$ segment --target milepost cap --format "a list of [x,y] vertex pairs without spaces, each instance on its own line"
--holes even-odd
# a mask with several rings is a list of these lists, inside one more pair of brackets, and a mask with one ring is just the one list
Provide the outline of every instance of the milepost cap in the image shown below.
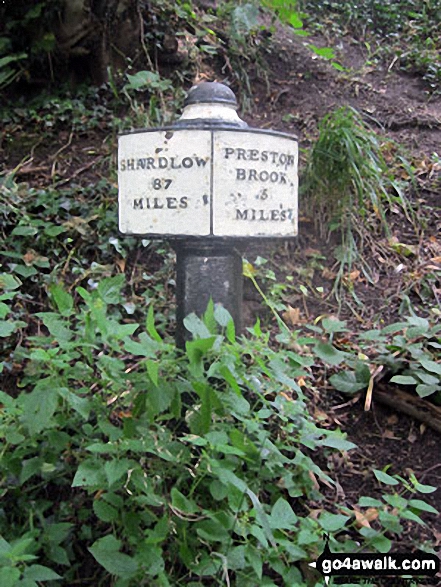
[[237,108],[238,104],[234,93],[228,86],[218,82],[202,82],[194,86],[190,89],[184,102],[184,106],[195,104],[208,103],[219,103]]

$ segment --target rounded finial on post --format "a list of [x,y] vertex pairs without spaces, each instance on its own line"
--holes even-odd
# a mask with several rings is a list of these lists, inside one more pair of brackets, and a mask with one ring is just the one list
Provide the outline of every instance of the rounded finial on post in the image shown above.
[[184,108],[181,117],[175,122],[173,126],[180,127],[211,127],[247,128],[247,123],[240,119],[236,111],[238,107],[237,101],[234,92],[227,86],[217,82],[203,82],[194,86],[190,89],[184,102]]

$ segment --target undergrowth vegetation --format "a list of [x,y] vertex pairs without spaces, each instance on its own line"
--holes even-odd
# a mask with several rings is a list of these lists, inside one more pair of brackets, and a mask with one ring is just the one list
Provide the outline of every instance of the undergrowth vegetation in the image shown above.
[[[322,121],[305,170],[304,183],[316,216],[328,218],[327,230],[344,238],[334,252],[337,265],[332,292],[341,298],[346,293],[360,306],[353,283],[361,275],[370,285],[377,277],[362,252],[371,244],[383,264],[392,256],[397,268],[427,248],[427,259],[408,273],[399,320],[357,332],[346,322],[328,314],[300,322],[298,309],[290,306],[291,300],[325,299],[323,254],[310,250],[308,262],[282,283],[265,258],[244,264],[244,273],[260,292],[271,319],[257,320],[239,336],[227,311],[211,303],[202,319],[191,314],[184,322],[192,337],[183,351],[174,348],[174,255],[168,245],[117,235],[117,194],[114,147],[117,133],[133,127],[164,125],[174,118],[190,82],[217,71],[238,90],[244,109],[253,107],[249,66],[267,75],[264,58],[276,30],[271,17],[262,24],[261,3],[227,3],[205,10],[187,3],[151,2],[149,17],[159,26],[143,30],[140,54],[128,60],[124,73],[108,67],[108,80],[98,88],[62,88],[4,101],[2,146],[8,153],[7,167],[0,176],[0,442],[0,587],[24,587],[88,585],[95,587],[259,586],[318,587],[324,581],[307,565],[319,557],[326,543],[336,552],[389,552],[404,545],[434,551],[425,539],[409,541],[409,528],[425,527],[437,512],[423,497],[436,490],[410,471],[395,470],[393,459],[382,469],[359,472],[376,493],[342,498],[332,462],[337,455],[344,468],[357,448],[336,425],[320,425],[310,404],[319,384],[347,395],[364,394],[367,403],[380,377],[436,404],[441,402],[441,329],[439,325],[439,259],[426,242],[425,225],[417,206],[406,198],[415,175],[397,146],[373,133],[354,109],[337,109]],[[340,15],[331,28],[366,22],[370,37],[393,39],[393,27],[415,40],[407,56],[395,52],[392,57],[416,67],[425,54],[416,55],[426,25],[428,52],[438,46],[431,23],[437,2],[427,1],[422,15],[411,14],[409,3],[266,2],[262,6],[302,35],[312,10]],[[37,71],[56,81],[56,40],[49,25],[59,6],[55,0],[45,0],[32,7],[19,1],[0,36],[0,89],[35,80]],[[397,239],[390,226],[397,215],[419,244]],[[22,27],[41,31],[25,51],[16,33]],[[179,68],[159,62],[168,42],[179,57]],[[431,74],[427,65],[421,67],[429,83],[439,78],[438,68]],[[320,56],[333,58],[333,51],[310,46]],[[34,155],[43,145],[44,163],[37,165]]]
[[304,22],[323,33],[330,39],[336,39],[342,35],[348,34],[358,39],[365,49],[370,63],[375,63],[375,59],[387,60],[389,67],[400,66],[408,71],[421,73],[431,92],[439,92],[441,75],[439,24],[441,17],[441,4],[439,0],[427,0],[419,2],[408,0],[360,0],[356,2],[341,2],[333,0],[299,0],[296,7],[306,13],[303,16]]

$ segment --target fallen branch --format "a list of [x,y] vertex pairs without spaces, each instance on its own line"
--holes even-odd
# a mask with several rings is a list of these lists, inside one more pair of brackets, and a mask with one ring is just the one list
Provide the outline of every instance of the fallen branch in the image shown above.
[[397,388],[390,385],[388,386],[382,385],[376,387],[373,394],[374,400],[379,402],[392,408],[408,415],[425,424],[434,430],[441,434],[441,408],[436,406],[421,398],[414,396],[402,391]]

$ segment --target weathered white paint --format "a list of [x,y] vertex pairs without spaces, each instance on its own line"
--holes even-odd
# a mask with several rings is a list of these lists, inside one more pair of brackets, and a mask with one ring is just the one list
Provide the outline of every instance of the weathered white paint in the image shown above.
[[214,131],[213,215],[214,232],[216,235],[241,237],[261,236],[272,237],[293,236],[297,234],[297,193],[298,189],[297,170],[298,155],[297,142],[285,136],[249,131]]
[[212,121],[215,120],[238,124],[244,124],[242,120],[239,117],[236,111],[236,107],[233,105],[218,103],[198,103],[194,104],[188,104],[184,109],[180,117],[180,121],[186,120],[190,121],[203,119]]
[[210,233],[211,145],[211,132],[186,130],[175,131],[162,130],[123,135],[119,137],[118,162],[119,206],[119,229],[123,234],[144,235],[152,234],[163,235],[197,235],[204,236]]
[[[119,227],[122,234],[147,235],[254,237],[283,237],[297,235],[297,176],[298,154],[297,142],[286,135],[248,129],[225,129],[207,130],[178,128],[170,130],[147,131],[121,136],[119,140],[118,165],[119,195]],[[221,108],[223,113],[229,110],[237,116],[234,110],[222,105],[211,104],[205,105],[193,104],[192,108]],[[201,118],[209,116],[206,111]]]

